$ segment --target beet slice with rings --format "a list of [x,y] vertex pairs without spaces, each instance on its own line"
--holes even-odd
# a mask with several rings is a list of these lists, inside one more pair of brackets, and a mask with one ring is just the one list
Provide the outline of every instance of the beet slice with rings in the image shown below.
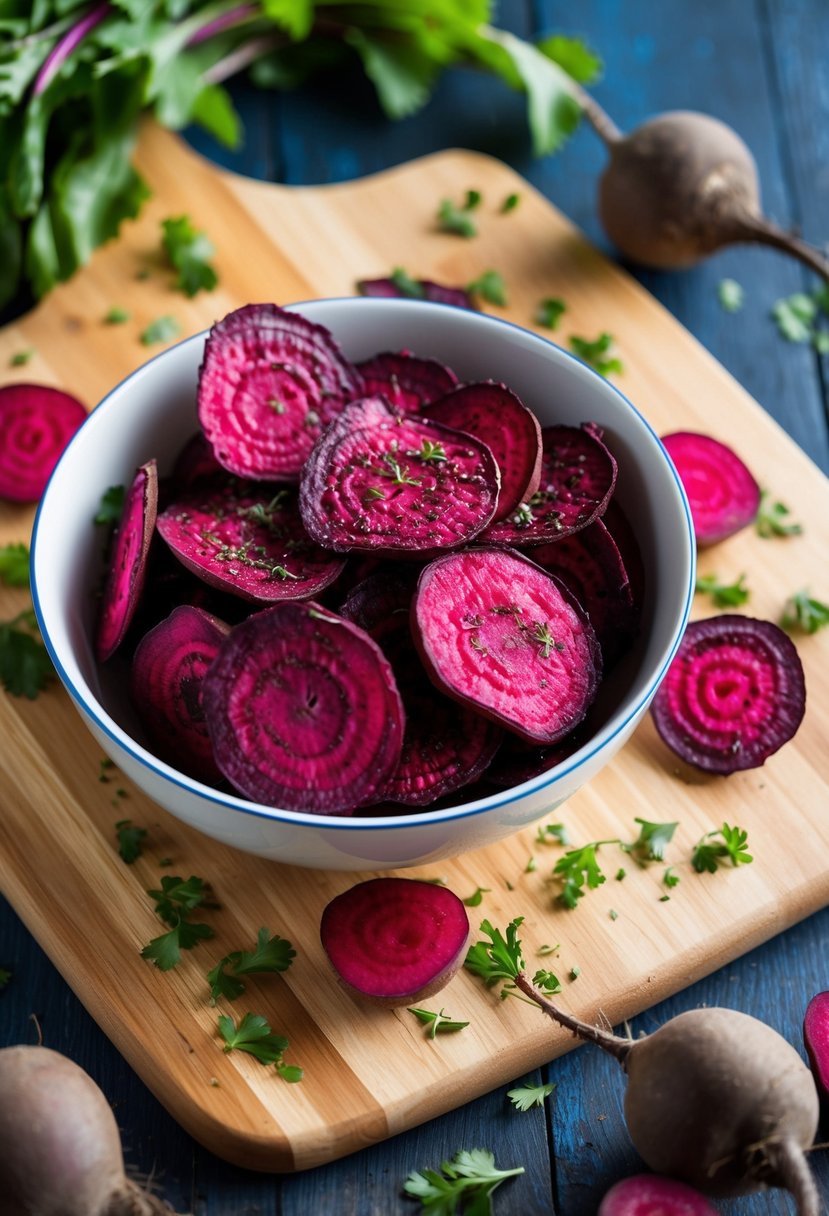
[[179,770],[211,785],[221,781],[222,775],[216,764],[202,706],[202,686],[206,671],[217,655],[220,645],[229,632],[229,626],[198,607],[180,605],[167,617],[146,634],[136,648],[131,669],[131,693],[133,702],[158,756]]
[[528,502],[540,487],[542,452],[541,426],[535,416],[509,388],[497,382],[482,382],[462,385],[428,406],[423,416],[475,436],[489,447],[495,458],[501,474],[501,489],[498,506],[493,523],[505,519],[523,502]]
[[801,661],[792,640],[774,623],[736,614],[725,614],[689,623],[677,653],[654,699],[651,710],[656,729],[666,745],[686,762],[709,773],[724,774],[757,767],[795,735],[805,712],[805,682]]
[[591,422],[578,427],[555,426],[542,429],[542,461],[540,486],[528,501],[521,503],[511,516],[489,527],[481,539],[489,543],[520,547],[530,547],[570,535],[587,526],[603,514],[614,490],[617,472],[616,461],[602,440],[602,431]]
[[473,311],[477,310],[472,295],[464,288],[451,286],[424,279],[407,281],[405,290],[401,282],[390,276],[373,279],[364,279],[357,282],[357,290],[362,296],[377,298],[403,298],[418,299],[451,305]]
[[0,387],[0,498],[14,502],[25,503],[36,502],[40,497],[57,462],[69,441],[86,419],[87,411],[81,402],[69,394],[49,386],[29,383],[18,383]]
[[608,669],[636,636],[637,616],[630,581],[619,549],[601,518],[571,536],[532,549],[532,558],[542,567],[559,578],[565,583],[588,614],[602,649],[604,670]]
[[398,415],[380,398],[374,397],[347,406],[319,440],[305,466],[300,485],[300,508],[307,532],[321,546],[340,553],[358,550],[397,554],[420,552],[425,555],[464,545],[486,527],[496,510],[500,485],[499,471],[490,450],[477,439],[412,415]]
[[156,460],[152,459],[138,469],[134,479],[126,494],[122,515],[113,539],[95,634],[95,652],[99,661],[105,661],[113,655],[123,641],[138,605],[145,582],[148,558],[156,523],[158,496],[158,481]]
[[730,447],[706,434],[691,432],[675,432],[662,437],[661,441],[674,463],[688,497],[697,544],[704,546],[725,539],[754,521],[759,507],[761,489],[749,469]]
[[208,584],[250,601],[267,602],[310,599],[332,583],[342,571],[345,562],[313,543],[302,524],[296,489],[240,482],[225,475],[221,482],[206,482],[167,507],[158,517],[158,532],[181,563]]
[[390,662],[403,702],[406,720],[400,763],[380,794],[380,799],[411,806],[428,806],[439,798],[474,782],[490,764],[503,736],[497,724],[441,695],[427,677],[411,635],[409,617],[416,576],[406,571],[376,572],[353,589],[342,608],[342,615],[360,625],[377,641]]
[[456,375],[451,369],[432,359],[421,358],[406,351],[396,352],[384,352],[356,365],[364,380],[366,396],[384,396],[395,409],[411,413],[417,413],[430,403],[450,392],[458,383]]
[[552,744],[571,732],[584,717],[596,693],[601,673],[601,655],[593,628],[584,613],[564,585],[518,552],[482,547],[442,556],[429,564],[421,573],[412,609],[413,634],[430,677],[448,695],[490,717],[522,737],[543,744]]
[[323,911],[320,926],[321,943],[331,964],[344,986],[354,993],[379,1004],[392,1007],[426,999],[442,989],[459,970],[465,957],[470,927],[466,910],[460,898],[447,888],[420,880],[393,877],[372,879],[356,884],[331,900]]
[[219,463],[230,472],[256,479],[296,483],[305,461],[319,435],[344,404],[364,394],[360,375],[344,355],[328,330],[274,304],[250,304],[229,314],[214,325],[207,340],[199,376],[198,405],[199,421]]
[[217,765],[234,787],[246,797],[264,805],[319,814],[350,814],[357,806],[375,799],[400,760],[405,715],[390,665],[375,642],[361,628],[314,603],[282,603],[255,614],[232,629],[204,678],[202,699]]

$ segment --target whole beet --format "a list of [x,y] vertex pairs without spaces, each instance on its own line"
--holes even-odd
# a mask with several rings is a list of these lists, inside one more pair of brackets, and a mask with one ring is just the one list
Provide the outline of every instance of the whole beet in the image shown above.
[[125,1177],[120,1137],[114,1115],[103,1093],[85,1071],[61,1054],[42,1046],[12,1046],[0,1050],[0,1210],[18,1216],[160,1216],[172,1209]]

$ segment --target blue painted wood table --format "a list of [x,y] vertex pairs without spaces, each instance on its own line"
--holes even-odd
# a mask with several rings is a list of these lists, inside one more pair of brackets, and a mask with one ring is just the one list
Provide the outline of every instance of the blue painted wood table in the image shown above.
[[[611,1182],[639,1168],[621,1121],[622,1082],[616,1064],[593,1048],[581,1048],[542,1070],[557,1087],[544,1108],[518,1115],[501,1089],[431,1123],[325,1167],[287,1178],[246,1173],[210,1156],[179,1129],[111,1046],[7,905],[0,912],[0,964],[14,975],[0,999],[0,1044],[35,1040],[34,1014],[53,1045],[89,1069],[113,1102],[131,1167],[152,1177],[158,1191],[178,1210],[209,1216],[325,1213],[390,1216],[417,1208],[400,1190],[409,1170],[436,1165],[462,1147],[488,1146],[503,1166],[524,1165],[526,1173],[497,1192],[494,1209],[501,1214],[591,1216]],[[739,130],[757,156],[767,212],[817,244],[829,238],[829,9],[823,0],[721,0],[713,5],[684,0],[585,0],[573,10],[546,0],[512,0],[501,5],[497,22],[524,36],[556,28],[584,35],[604,56],[607,70],[595,93],[623,129],[664,108],[695,108],[717,115]],[[593,191],[605,154],[590,130],[581,130],[559,157],[533,161],[521,101],[493,80],[459,70],[445,76],[424,112],[397,125],[382,119],[367,83],[355,72],[339,72],[289,95],[262,94],[244,83],[233,87],[248,132],[243,150],[230,156],[193,131],[189,137],[202,152],[243,173],[288,183],[319,183],[353,178],[446,146],[470,147],[501,157],[529,179],[600,246],[607,247],[596,218]],[[633,272],[829,473],[829,363],[807,345],[790,344],[779,337],[768,315],[775,300],[812,285],[802,267],[770,251],[741,247],[683,273]],[[722,1004],[757,1014],[799,1045],[804,1008],[813,992],[829,987],[828,909],[635,1020],[633,1034],[652,1030],[672,1014],[704,1004]],[[721,1204],[722,1212],[752,1216],[793,1210],[785,1197],[776,1192]],[[745,307],[731,316],[718,305],[717,284],[728,276],[744,287]],[[817,1151],[812,1159],[824,1201],[829,1200],[829,1157]]]

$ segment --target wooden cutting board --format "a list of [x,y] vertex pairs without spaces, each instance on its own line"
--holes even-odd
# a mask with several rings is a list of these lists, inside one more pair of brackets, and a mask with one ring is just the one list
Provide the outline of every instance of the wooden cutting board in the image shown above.
[[[324,904],[360,876],[292,869],[233,851],[183,826],[117,777],[99,783],[100,752],[62,691],[56,685],[32,703],[0,696],[0,874],[6,895],[93,1015],[167,1108],[197,1140],[228,1161],[263,1170],[303,1169],[347,1153],[451,1109],[574,1046],[531,1006],[498,998],[463,972],[429,1006],[471,1023],[465,1031],[429,1042],[412,1014],[358,1005],[335,984],[318,943],[318,922]],[[445,152],[355,183],[310,189],[276,187],[218,172],[169,134],[148,125],[140,143],[140,163],[154,193],[142,217],[32,313],[0,332],[0,381],[35,380],[66,387],[91,405],[152,353],[137,336],[158,315],[173,314],[188,335],[244,302],[353,294],[355,279],[385,274],[400,264],[416,275],[463,285],[493,266],[505,273],[510,307],[490,310],[530,327],[539,299],[556,294],[568,302],[558,338],[614,333],[626,368],[617,382],[658,430],[702,429],[736,445],[760,482],[785,499],[805,532],[787,540],[762,540],[747,530],[704,555],[701,568],[730,580],[746,571],[753,615],[777,619],[786,594],[805,585],[829,599],[829,484],[807,458],[687,332],[633,280],[598,254],[554,208],[503,164],[473,153]],[[639,870],[613,845],[600,853],[609,880],[571,912],[556,906],[549,877],[560,848],[535,843],[531,829],[485,850],[408,874],[443,878],[462,898],[489,887],[469,916],[476,927],[483,915],[500,926],[521,915],[527,963],[552,968],[564,979],[563,1003],[582,1017],[619,1023],[822,907],[829,897],[829,631],[798,642],[807,675],[808,709],[798,736],[761,769],[719,780],[680,767],[646,722],[616,761],[560,812],[574,843],[636,835],[634,817],[680,821],[667,855],[681,881],[666,900],[662,864]],[[140,947],[161,930],[146,892],[163,874],[200,875],[211,883],[222,908],[208,914],[217,936],[189,953],[175,971],[163,974],[139,958]],[[204,973],[226,952],[251,947],[260,925],[291,939],[298,957],[286,975],[250,980],[244,996],[227,1009],[210,1007]],[[185,212],[218,246],[219,288],[189,301],[173,291],[159,250],[160,220]],[[286,1058],[305,1067],[305,1080],[292,1086],[248,1056],[222,1053],[216,1014],[262,1013],[291,1042]],[[724,820],[748,829],[754,864],[698,876],[688,864],[693,843]],[[434,217],[440,198],[460,200],[472,186],[483,194],[477,239],[464,240],[436,231]],[[149,831],[144,856],[127,867],[115,850],[114,822],[126,816]],[[5,506],[0,515],[0,542],[27,539],[33,511]],[[5,590],[0,601],[0,620],[25,604],[24,593]],[[112,326],[102,320],[113,305],[130,310],[127,324]],[[499,214],[501,200],[516,191],[522,198],[513,213]],[[34,351],[25,370],[9,364],[23,350]],[[559,943],[559,953],[541,958],[538,947]]]

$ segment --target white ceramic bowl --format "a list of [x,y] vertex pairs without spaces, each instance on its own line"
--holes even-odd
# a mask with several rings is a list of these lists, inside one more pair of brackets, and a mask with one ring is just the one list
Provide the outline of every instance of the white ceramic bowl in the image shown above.
[[642,718],[676,649],[686,624],[694,585],[694,541],[689,509],[675,470],[649,424],[614,386],[553,343],[511,324],[485,315],[421,301],[349,298],[297,304],[296,310],[332,331],[349,357],[357,361],[384,350],[407,348],[451,365],[463,380],[496,379],[509,385],[535,412],[542,424],[597,422],[619,462],[617,497],[635,529],[647,574],[643,626],[636,648],[603,685],[601,726],[580,749],[559,766],[514,789],[448,809],[372,819],[319,816],[266,807],[215,790],[176,771],[148,751],[120,679],[112,679],[96,665],[91,642],[102,538],[91,522],[106,488],[131,481],[136,466],[155,455],[161,474],[169,471],[175,454],[197,428],[196,385],[205,334],[178,343],[138,369],[105,398],[74,437],[53,474],[39,507],[33,540],[32,577],[34,603],[43,636],[59,675],[92,733],[112,760],[160,805],[190,825],[230,845],[275,860],[320,869],[384,869],[434,861],[492,843],[554,810],[614,757]]

